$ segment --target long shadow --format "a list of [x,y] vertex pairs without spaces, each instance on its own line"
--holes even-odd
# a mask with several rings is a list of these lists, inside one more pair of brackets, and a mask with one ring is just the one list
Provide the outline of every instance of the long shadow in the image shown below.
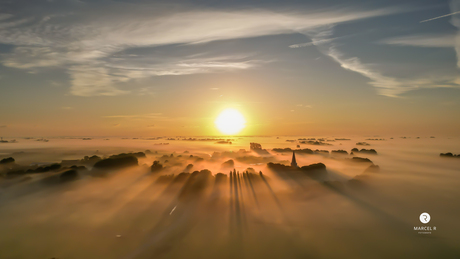
[[[133,187],[133,185],[137,184],[138,183],[142,180],[148,177],[153,177],[152,173],[151,172],[147,172],[137,177],[132,181],[128,183],[122,185],[122,187],[116,190],[109,196],[100,200],[101,203],[104,203],[108,201],[115,200],[122,196],[127,191]],[[131,172],[124,172],[129,174]],[[113,177],[117,176],[115,175],[111,176]]]
[[209,201],[209,206],[212,207],[218,206],[219,203],[222,197],[223,187],[226,184],[227,180],[227,175],[219,173],[217,175],[216,173],[214,184],[211,193]]
[[237,176],[238,186],[240,194],[240,199],[241,209],[242,227],[244,227],[246,230],[247,228],[247,223],[245,206],[243,193],[243,189],[241,184],[242,178],[242,176],[238,171]]
[[[161,203],[169,201],[170,203],[177,199],[177,197],[183,190],[190,180],[191,174],[189,173],[182,173],[174,177],[174,178],[156,198],[150,205],[138,212],[138,216],[132,221],[131,226],[135,225],[139,221],[147,215],[151,214],[156,212],[156,207]],[[147,193],[151,190],[150,189],[161,184],[155,181],[147,188],[142,192]],[[136,196],[139,197],[140,195]]]
[[304,190],[308,190],[308,189],[305,185],[301,184],[299,180],[302,178],[306,178],[312,180],[317,183],[322,185],[322,186],[326,187],[330,190],[347,198],[351,200],[361,206],[377,214],[383,215],[387,214],[382,211],[363,201],[346,193],[344,190],[339,188],[335,185],[333,185],[326,181],[326,182],[319,179],[318,177],[310,176],[309,175],[296,172],[295,173],[285,172],[276,172],[275,170],[275,174],[276,173],[283,176],[282,179],[291,182],[295,182],[299,184]]
[[258,209],[260,210],[260,206],[255,191],[252,181],[252,179],[251,179],[254,175],[251,173],[250,175],[249,172],[245,172],[247,173],[243,173],[243,178],[244,178],[247,180],[245,181],[247,189],[250,189],[255,203]]
[[[388,222],[392,228],[399,230],[404,229],[410,229],[414,226],[409,225],[395,217],[376,207],[367,202],[362,200],[357,197],[347,193],[343,185],[338,185],[333,182],[335,181],[323,181],[328,178],[314,176],[316,175],[311,175],[305,174],[306,177],[325,187],[329,190],[351,201],[360,207],[366,210]],[[284,175],[294,180],[296,180],[295,176],[288,174]],[[447,249],[453,249],[447,245],[446,246]],[[304,187],[304,190],[308,190],[307,187]],[[337,171],[333,173],[338,174]]]
[[[132,206],[137,202],[138,202],[140,197],[148,196],[151,193],[156,189],[154,188],[164,188],[162,193],[159,194],[160,197],[168,187],[170,188],[174,181],[174,176],[172,175],[169,179],[169,177],[165,180],[166,179],[161,180],[160,178],[153,178],[151,183],[149,184],[145,187],[139,192],[129,201],[128,201],[124,204],[116,211],[112,214],[119,215],[123,214],[125,211],[129,211]],[[147,210],[149,206],[148,206],[139,212],[141,214]]]
[[[398,230],[405,229],[410,229],[414,226],[409,225],[393,216],[374,206],[369,203],[362,200],[357,197],[350,194],[346,192],[344,186],[335,184],[336,181],[324,181],[330,177],[318,177],[317,174],[313,174],[309,175],[308,173],[302,174],[303,173],[279,172],[274,172],[281,176],[280,178],[286,181],[293,182],[297,183],[303,190],[308,190],[308,187],[300,183],[299,179],[300,180],[307,178],[312,180],[321,185],[325,187],[329,190],[351,201],[362,208],[368,211],[381,218],[390,224],[393,228]],[[339,174],[341,173],[335,172],[333,173],[341,175]],[[448,249],[452,249],[451,247],[447,247]]]
[[280,210],[283,211],[282,205],[281,204],[278,198],[274,192],[271,186],[268,182],[266,178],[265,177],[261,171],[259,174],[261,178],[267,187],[272,197],[275,201],[275,202]]
[[48,175],[40,179],[31,182],[12,187],[4,196],[8,199],[0,199],[0,208],[10,202],[14,202],[18,199],[25,198],[29,196],[34,196],[45,193],[57,193],[64,190],[74,183],[81,179],[81,177],[77,177],[71,180],[65,180],[60,177],[62,172],[54,172],[50,173],[45,173]]
[[387,213],[380,209],[346,192],[344,189],[337,186],[329,183],[327,182],[319,182],[318,180],[318,183],[332,191],[337,194],[339,194],[343,197],[353,202],[362,208],[363,208],[372,213],[394,224],[398,225],[398,227],[411,228],[411,226],[410,226]]
[[240,202],[241,192],[241,185],[239,182],[239,173],[237,173],[235,169],[230,174],[230,225],[228,245],[232,247],[229,254],[230,258],[241,258],[243,251],[243,243],[242,214],[242,210]]
[[132,253],[124,257],[125,259],[136,258],[142,256],[148,256],[151,258],[157,258],[163,255],[169,251],[185,237],[197,223],[200,219],[198,213],[201,209],[206,207],[205,193],[208,188],[213,177],[209,171],[205,172],[200,172],[196,171],[189,177],[184,185],[175,199],[171,201],[162,214],[157,224],[151,229],[147,239],[141,246]]
[[[298,173],[292,174],[288,173],[284,173],[284,179],[288,179],[296,182],[300,179],[299,177],[303,178],[307,178],[325,187],[329,190],[342,196],[352,201],[361,207],[366,209],[373,213],[386,218],[391,221],[396,222],[402,223],[390,215],[372,205],[357,198],[345,192],[344,188],[339,187],[331,182],[327,181],[323,181],[329,177],[323,178],[325,177],[317,177],[313,175]],[[307,186],[302,185],[304,190],[308,190]]]
[[267,187],[271,195],[275,201],[275,202],[283,217],[283,218],[287,225],[291,226],[292,225],[291,222],[287,216],[283,207],[281,203],[270,185],[265,177],[262,172],[259,172],[259,174],[263,181]]
[[233,173],[234,172],[230,171],[229,178],[229,221],[229,233],[234,234],[235,226],[235,207],[233,191],[233,177],[234,179]]
[[286,182],[287,184],[293,188],[299,188],[304,189],[307,187],[306,186],[303,182],[303,181],[306,177],[306,176],[298,172],[293,171],[285,172],[287,171],[272,170],[272,172],[276,174],[279,178]]
[[[406,229],[412,229],[414,226],[406,223],[376,207],[358,198],[347,193],[342,189],[337,187],[336,185],[332,185],[327,183],[321,183],[325,186],[336,193],[341,195],[346,198],[363,208],[379,217],[388,222],[390,227],[396,230],[400,231]],[[443,253],[451,255],[459,253],[459,250],[453,247],[448,244],[442,243],[437,243],[443,247]],[[408,237],[413,238],[413,235],[407,234],[409,232],[404,232]]]
[[241,181],[243,181],[243,175],[238,172],[234,171],[230,173],[230,221],[229,223],[230,231],[229,231],[232,236],[232,242],[236,241],[240,242],[243,236],[243,228],[247,230],[247,216],[245,212],[245,209],[243,195],[243,190]]
[[336,179],[338,181],[345,181],[351,179],[351,177],[347,176],[347,175],[336,170],[334,170],[328,169],[327,171],[330,178]]
[[[132,173],[131,169],[135,167],[131,167],[123,169],[104,170],[106,176],[100,176],[94,177],[91,172],[87,172],[93,182],[97,184],[102,184],[105,186],[101,188],[105,191],[100,193],[103,195],[98,195],[91,198],[91,203],[95,206],[105,206],[112,203],[115,200],[119,206],[112,207],[114,211],[111,215],[118,215],[120,211],[124,209],[129,206],[132,201],[136,199],[134,198],[128,201],[124,201],[124,204],[120,204],[119,200],[124,200],[124,196],[128,190],[136,189],[136,184],[142,180],[148,177],[153,177],[150,172],[146,172],[131,178]],[[103,171],[99,168],[99,172]]]
[[233,175],[233,186],[234,190],[233,191],[233,195],[235,210],[235,219],[237,235],[241,237],[241,225],[242,225],[240,201],[239,196],[238,183],[237,174],[234,170]]

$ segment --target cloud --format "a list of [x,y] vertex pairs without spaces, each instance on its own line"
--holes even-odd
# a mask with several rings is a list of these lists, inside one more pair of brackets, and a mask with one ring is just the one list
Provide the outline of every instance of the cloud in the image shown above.
[[[179,44],[199,44],[215,41],[273,35],[290,34],[327,25],[391,14],[402,10],[393,8],[366,10],[339,8],[318,9],[312,8],[292,11],[248,10],[219,10],[215,9],[187,10],[178,8],[168,8],[150,3],[140,4],[112,1],[109,6],[88,2],[62,1],[58,8],[40,8],[34,4],[22,5],[19,12],[12,14],[0,14],[0,43],[16,45],[13,51],[2,55],[3,65],[20,69],[37,70],[49,68],[65,68],[71,77],[71,94],[81,96],[93,96],[98,95],[111,96],[125,94],[133,91],[125,89],[119,89],[119,85],[134,79],[156,76],[186,75],[201,73],[213,73],[249,69],[269,61],[255,59],[251,57],[207,56],[198,57],[184,56],[180,59],[172,57],[146,59],[144,55],[127,55],[116,58],[117,54],[133,48],[151,48],[161,46]],[[40,11],[32,12],[33,7]]]
[[[420,22],[425,22],[449,16],[451,16],[451,24],[457,28],[457,32],[454,34],[428,34],[412,35],[406,36],[387,39],[380,41],[379,43],[404,46],[427,47],[450,48],[455,48],[457,59],[457,67],[460,68],[460,17],[454,14],[460,14],[460,1],[456,0],[450,1],[450,8],[452,13],[445,15],[422,21]],[[460,77],[456,76],[457,77],[443,78],[436,80],[432,79],[432,87],[460,87]],[[424,80],[429,84],[429,78]]]
[[[122,84],[134,79],[138,79],[156,76],[173,76],[206,73],[214,73],[244,69],[248,69],[268,61],[251,60],[247,61],[241,60],[236,60],[229,56],[217,57],[189,58],[188,56],[177,59],[172,57],[167,60],[158,60],[147,54],[141,57],[133,57],[129,59],[111,60],[100,60],[91,64],[71,66],[69,69],[72,81],[71,94],[79,96],[90,96],[99,95],[112,96],[124,94],[132,92],[131,90],[123,90],[116,87],[117,84]],[[153,94],[152,89],[149,88],[139,89],[138,93],[142,95]],[[146,62],[143,60],[151,58]]]
[[71,77],[72,86],[71,87],[71,94],[79,96],[93,96],[97,95],[104,96],[114,96],[129,93],[131,91],[117,89],[114,85],[117,83],[124,82],[128,81],[130,78],[124,75],[110,73],[109,69],[105,67],[101,66],[93,65],[79,65],[70,67],[69,70]]
[[0,125],[0,128],[7,128],[9,126],[5,125]]
[[421,34],[419,35],[411,35],[386,39],[377,42],[381,44],[396,45],[405,46],[426,47],[449,48],[455,47],[455,34]]
[[460,12],[460,11],[456,11],[458,12],[455,12],[448,14],[440,16],[425,20],[419,22],[422,23],[438,19],[450,16],[457,14],[459,14]]
[[332,41],[324,41],[333,35],[333,26],[328,26],[312,31],[305,32],[306,35],[312,38],[312,42],[321,42],[321,44],[315,46],[324,54],[331,58],[343,68],[350,71],[355,72],[371,80],[369,84],[373,86],[377,89],[378,94],[390,97],[397,97],[406,92],[417,89],[424,88],[455,87],[459,87],[459,80],[454,77],[432,77],[412,79],[404,79],[388,76],[379,71],[375,70],[371,64],[365,64],[357,57],[347,57],[346,54],[339,50],[338,45]]
[[289,48],[299,48],[303,47],[316,46],[314,45],[318,44],[318,42],[314,43],[315,42],[309,42],[305,43],[295,44],[289,46]]
[[[455,36],[455,45],[454,47],[456,52],[457,60],[457,67],[459,67],[460,69],[460,18],[457,16],[452,16],[451,20],[451,24],[457,28],[457,32]],[[460,12],[460,1],[456,0],[457,1],[451,1],[450,8],[452,12],[457,13],[455,12]]]
[[[336,38],[331,38],[318,40],[310,42],[298,44],[291,45],[288,47],[293,48],[298,48],[312,46],[316,46],[324,43],[328,43],[333,41],[337,39],[343,38],[345,37],[334,37]],[[348,35],[347,37],[349,37]]]

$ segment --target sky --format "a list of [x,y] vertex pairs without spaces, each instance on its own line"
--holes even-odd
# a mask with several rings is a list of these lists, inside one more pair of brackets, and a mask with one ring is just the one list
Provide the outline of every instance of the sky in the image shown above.
[[238,109],[248,122],[240,135],[386,135],[391,134],[456,136],[460,130],[460,12],[460,1],[425,0],[403,1],[182,1],[111,0],[0,0],[0,137],[56,136],[220,136],[213,122],[219,113],[228,108]]

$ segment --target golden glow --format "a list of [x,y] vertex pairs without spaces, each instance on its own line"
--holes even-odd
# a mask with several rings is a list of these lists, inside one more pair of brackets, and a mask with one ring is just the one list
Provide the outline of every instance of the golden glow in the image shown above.
[[216,119],[215,122],[216,127],[217,127],[220,132],[227,135],[231,135],[239,133],[241,130],[245,128],[246,121],[245,120],[243,116],[238,110],[232,109],[227,109],[223,111],[222,111]]

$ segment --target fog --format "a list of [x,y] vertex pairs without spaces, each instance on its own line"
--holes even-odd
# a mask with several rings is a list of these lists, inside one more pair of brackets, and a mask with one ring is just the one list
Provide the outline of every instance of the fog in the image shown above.
[[[34,139],[20,139],[11,143],[0,143],[0,159],[13,157],[16,162],[0,164],[0,250],[1,258],[312,258],[459,258],[460,222],[460,157],[440,157],[440,153],[460,154],[460,139],[424,136],[403,137],[313,136],[281,137],[236,137],[226,140],[197,138],[193,140],[174,139],[112,138],[83,139],[79,138],[49,138],[47,142]],[[103,159],[122,153],[132,153],[145,152],[137,157],[138,165],[107,168],[81,159],[95,155]],[[268,163],[290,165],[293,152],[276,152],[273,148],[311,149],[313,153],[296,151],[296,159],[300,169],[269,167]],[[421,226],[437,227],[429,234],[422,234],[413,228]],[[424,225],[418,218],[423,211],[431,214],[431,221]],[[326,167],[325,171],[301,167],[323,162]],[[323,139],[316,145],[300,143],[303,138]],[[353,148],[374,149],[377,153],[356,152],[350,153]],[[262,150],[250,150],[250,142],[261,143]],[[42,169],[55,162],[62,166],[56,169]],[[61,177],[68,170],[77,173],[68,178]],[[332,150],[346,150],[347,154],[331,153]],[[153,169],[154,160],[163,167]],[[362,161],[353,157],[367,158],[373,162]],[[369,146],[355,145],[360,142],[367,142]],[[28,171],[14,174],[7,172]],[[330,152],[315,152],[316,149]]]

